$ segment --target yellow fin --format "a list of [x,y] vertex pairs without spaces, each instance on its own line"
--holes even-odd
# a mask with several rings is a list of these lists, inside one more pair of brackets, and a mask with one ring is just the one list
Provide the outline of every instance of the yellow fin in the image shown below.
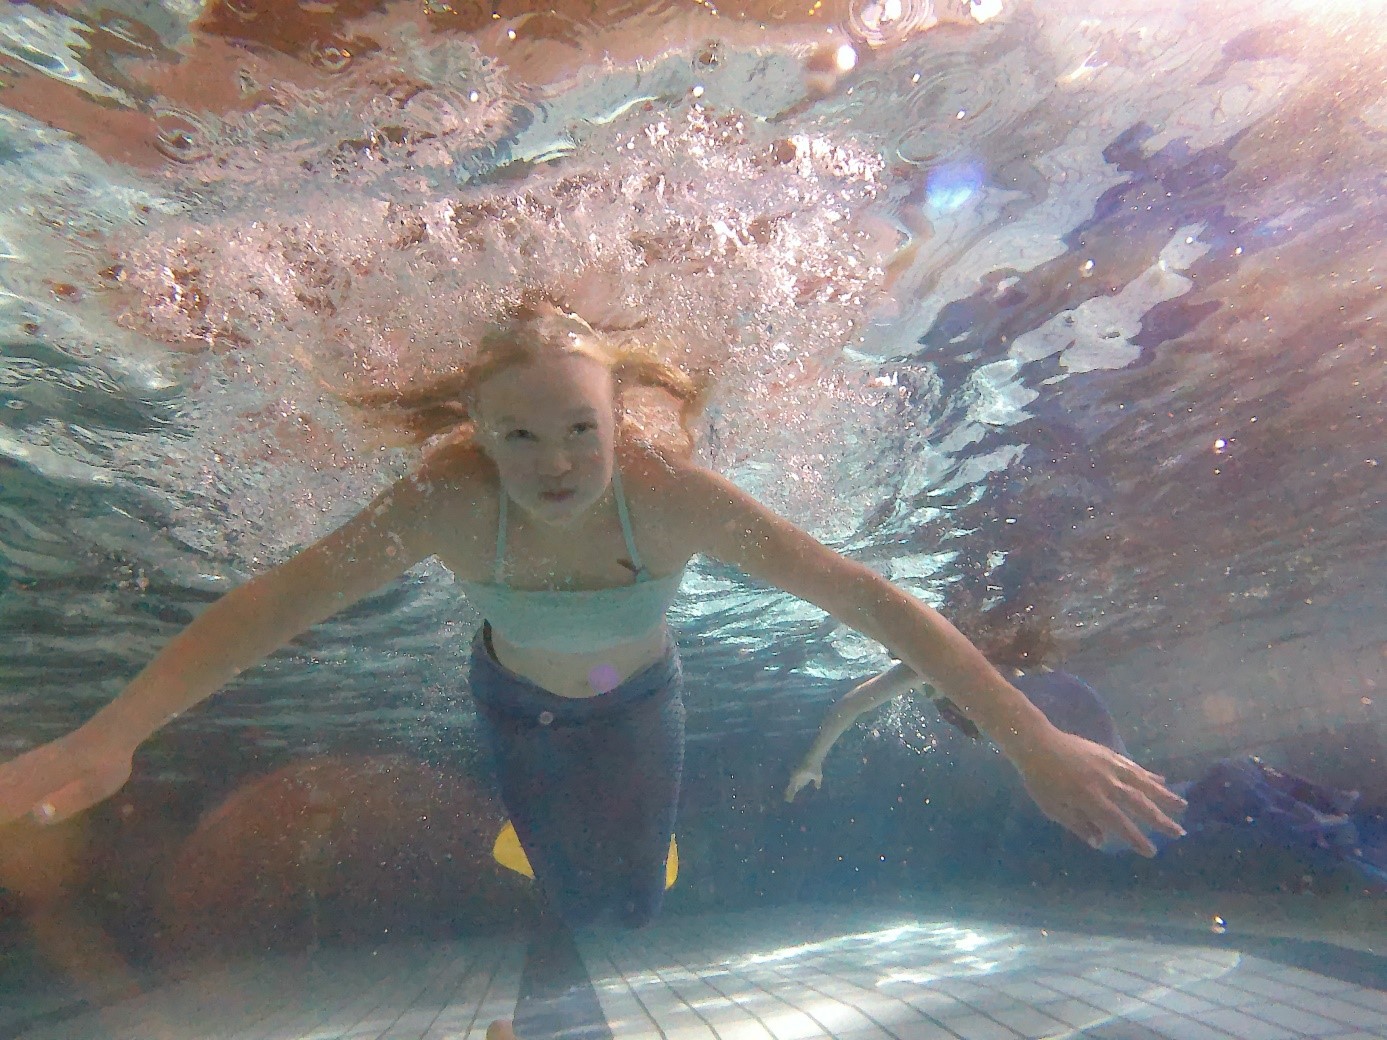
[[502,866],[533,879],[533,871],[512,823],[508,819],[494,842],[492,853],[495,860]]
[[[533,879],[533,871],[512,823],[508,820],[499,833],[493,845],[492,856],[501,866]],[[674,836],[671,836],[666,864],[665,879],[665,887],[668,891],[677,881],[679,863],[677,844]]]

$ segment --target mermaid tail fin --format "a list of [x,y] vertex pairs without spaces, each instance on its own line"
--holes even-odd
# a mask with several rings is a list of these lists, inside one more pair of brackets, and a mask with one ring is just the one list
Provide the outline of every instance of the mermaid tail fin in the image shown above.
[[[512,823],[508,820],[499,833],[493,845],[492,856],[502,866],[533,880],[533,871]],[[674,885],[678,874],[678,852],[675,837],[671,836],[666,863],[665,889],[669,889]]]

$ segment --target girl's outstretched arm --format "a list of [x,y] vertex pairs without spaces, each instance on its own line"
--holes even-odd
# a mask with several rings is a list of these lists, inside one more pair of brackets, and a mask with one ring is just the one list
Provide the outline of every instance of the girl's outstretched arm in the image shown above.
[[793,772],[785,793],[785,799],[788,803],[810,782],[817,788],[821,787],[823,763],[834,744],[859,716],[880,706],[921,684],[919,676],[905,664],[898,663],[891,668],[857,685],[834,704],[824,718],[816,738],[800,764]]
[[430,498],[436,494],[427,469],[418,476],[399,481],[344,526],[282,564],[222,596],[170,641],[115,699],[76,731],[0,766],[0,826],[30,813],[41,823],[56,823],[112,795],[129,777],[133,752],[148,736],[303,631],[352,604],[432,552],[431,519],[437,512]]
[[1097,848],[1110,834],[1144,855],[1155,855],[1155,847],[1142,831],[1144,826],[1177,837],[1184,832],[1168,814],[1182,810],[1184,801],[1164,787],[1163,779],[1105,747],[1059,730],[1018,690],[1008,683],[964,636],[932,608],[864,566],[841,557],[722,478],[691,464],[682,464],[673,487],[669,524],[681,526],[690,550],[716,557],[819,607],[881,644],[951,700],[998,745],[1020,772],[1030,794],[1045,814]]

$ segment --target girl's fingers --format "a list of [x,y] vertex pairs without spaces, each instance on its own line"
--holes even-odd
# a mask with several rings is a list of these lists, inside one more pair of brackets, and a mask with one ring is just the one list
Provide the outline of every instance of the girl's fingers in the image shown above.
[[1133,780],[1146,787],[1165,790],[1169,793],[1166,786],[1167,778],[1162,774],[1156,773],[1128,760],[1124,760]]
[[[1163,813],[1181,813],[1188,807],[1185,799],[1168,788],[1165,777],[1144,768],[1128,759],[1122,758],[1126,782],[1133,790],[1152,803]],[[1152,819],[1152,823],[1165,827],[1159,820]]]
[[1185,799],[1162,785],[1151,786],[1145,785],[1128,785],[1134,796],[1140,798],[1142,807],[1150,806],[1160,817],[1152,817],[1152,822],[1164,827],[1170,822],[1168,817],[1181,815],[1189,806]]
[[1163,786],[1154,791],[1155,799],[1165,812],[1178,814],[1183,812],[1189,807],[1186,799]]
[[1143,792],[1130,787],[1126,793],[1126,811],[1129,816],[1135,816],[1137,820],[1171,837],[1183,837],[1185,833],[1184,829]]
[[1098,818],[1096,822],[1105,836],[1111,834],[1121,839],[1141,855],[1148,858],[1153,857],[1157,851],[1154,845],[1125,811],[1107,799],[1099,799],[1093,807]]
[[1104,833],[1102,828],[1075,811],[1070,818],[1057,820],[1063,825],[1091,847],[1097,848],[1103,843]]

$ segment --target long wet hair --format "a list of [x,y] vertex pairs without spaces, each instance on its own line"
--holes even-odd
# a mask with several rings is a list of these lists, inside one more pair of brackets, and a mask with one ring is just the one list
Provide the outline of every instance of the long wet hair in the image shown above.
[[661,391],[677,406],[680,438],[650,438],[664,448],[690,453],[696,440],[694,425],[706,402],[708,378],[695,378],[629,336],[603,335],[580,317],[547,298],[524,300],[484,333],[471,360],[458,370],[409,385],[342,392],[342,399],[364,412],[370,425],[415,445],[470,440],[475,428],[474,410],[477,391],[487,380],[508,369],[566,357],[583,357],[602,363],[612,374],[620,410],[619,433],[633,433],[622,395],[643,388]]

